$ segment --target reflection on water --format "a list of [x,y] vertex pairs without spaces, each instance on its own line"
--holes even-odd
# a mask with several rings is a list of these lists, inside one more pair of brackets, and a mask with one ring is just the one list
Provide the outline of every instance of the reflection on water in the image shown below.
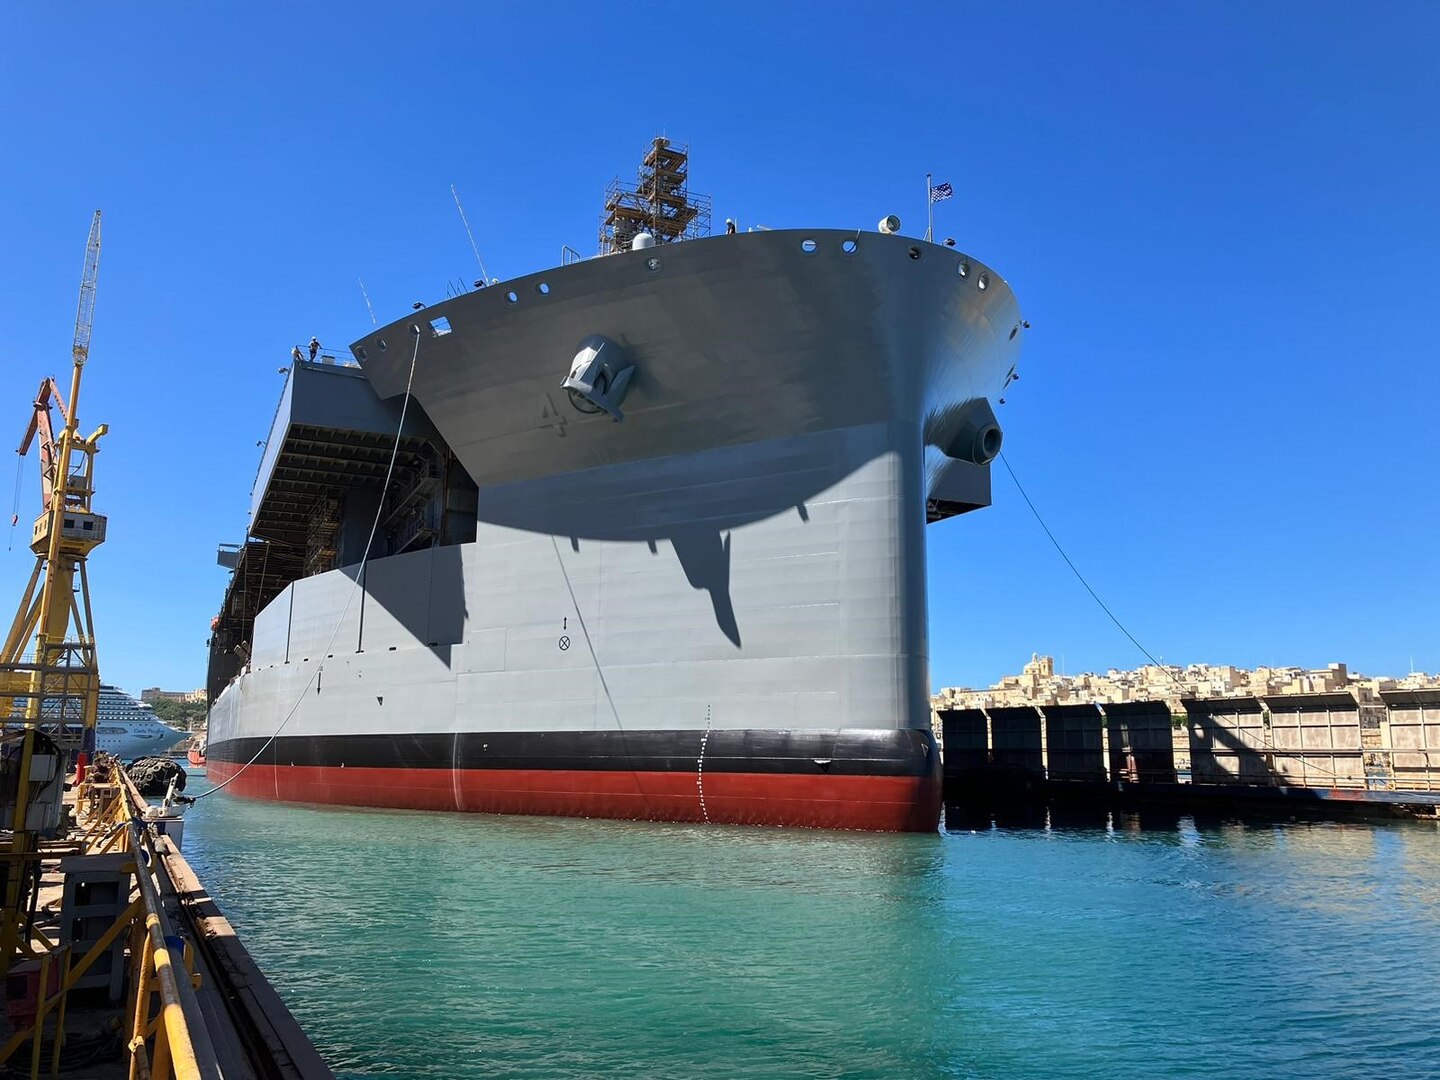
[[1278,825],[1256,828],[1173,815],[960,823],[935,836],[900,836],[302,808],[251,802],[220,795],[193,806],[185,838],[189,857],[336,1071],[345,1076],[1008,1077],[1421,1075],[1440,1057],[1440,1006],[1428,991],[1440,962],[1440,836],[1432,825]]

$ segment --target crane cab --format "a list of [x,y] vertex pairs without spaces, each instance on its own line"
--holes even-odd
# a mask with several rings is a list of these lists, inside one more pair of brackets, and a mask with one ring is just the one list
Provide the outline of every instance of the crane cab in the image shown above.
[[[82,557],[105,540],[107,518],[103,515],[66,509],[61,516],[60,551],[63,557]],[[54,519],[49,512],[44,512],[35,521],[32,536],[31,550],[41,556],[48,554],[51,535],[51,524]]]

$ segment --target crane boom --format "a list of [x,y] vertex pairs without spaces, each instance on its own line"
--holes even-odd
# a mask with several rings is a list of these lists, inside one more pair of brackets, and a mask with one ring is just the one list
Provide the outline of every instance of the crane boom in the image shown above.
[[78,305],[73,347],[72,351],[75,367],[83,366],[87,361],[92,329],[101,242],[101,211],[97,209],[94,214],[86,248]]
[[[7,869],[0,890],[0,982],[19,955],[31,955],[29,921],[34,909],[28,881],[39,882],[39,841],[58,821],[58,799],[37,800],[37,813],[31,814],[32,778],[49,776],[58,785],[73,753],[77,767],[93,747],[100,683],[86,567],[87,554],[105,539],[106,518],[92,511],[97,440],[109,430],[102,423],[89,438],[79,435],[77,414],[83,368],[88,358],[99,264],[101,212],[95,211],[86,247],[72,351],[73,366],[67,403],[53,377],[41,381],[18,452],[23,456],[38,435],[41,445],[42,509],[34,524],[31,546],[37,562],[0,652],[0,724],[5,730],[7,767],[15,766],[15,793],[2,809],[11,834],[0,860]],[[57,432],[51,418],[51,405],[58,405],[65,424]],[[34,650],[27,656],[25,643],[33,634]],[[10,756],[18,745],[18,760]]]

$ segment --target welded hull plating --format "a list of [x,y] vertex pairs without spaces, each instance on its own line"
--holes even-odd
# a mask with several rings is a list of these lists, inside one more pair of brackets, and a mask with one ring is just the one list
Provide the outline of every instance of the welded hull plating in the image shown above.
[[[459,297],[374,332],[354,345],[368,379],[383,398],[403,393],[417,342],[413,396],[480,487],[475,541],[371,560],[361,589],[353,567],[294,581],[256,619],[249,665],[212,704],[208,757],[211,778],[224,781],[259,753],[229,790],[270,799],[428,809],[899,830],[936,828],[941,787],[929,708],[924,539],[927,503],[973,508],[988,503],[988,465],[963,455],[962,421],[996,400],[1018,355],[1021,322],[1013,295],[1000,277],[957,251],[900,237],[823,231],[778,231],[712,238],[592,260]],[[579,342],[595,334],[616,343],[637,370],[623,404],[624,422],[577,411],[558,388]]]

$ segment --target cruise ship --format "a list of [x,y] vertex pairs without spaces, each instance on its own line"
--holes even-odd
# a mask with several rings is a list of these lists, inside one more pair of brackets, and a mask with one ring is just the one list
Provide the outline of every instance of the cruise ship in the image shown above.
[[117,687],[102,684],[99,691],[95,737],[97,750],[107,752],[126,762],[140,757],[164,755],[185,739],[188,733],[164,723],[156,717],[151,706],[138,701]]
[[[125,762],[146,756],[163,755],[183,741],[188,733],[164,723],[156,717],[150,705],[140,702],[117,687],[101,683],[98,694],[95,735],[95,749],[109,753]],[[47,699],[41,716],[55,717],[60,713],[55,701]],[[23,717],[23,707],[17,703],[12,706],[12,715],[17,718]]]
[[1025,326],[1011,289],[997,271],[951,246],[904,235],[892,216],[875,229],[708,229],[709,202],[689,191],[685,150],[655,139],[634,182],[607,190],[599,255],[463,292],[364,333],[351,347],[292,364],[253,486],[248,537],[220,554],[232,573],[210,640],[208,776],[236,793],[265,799],[438,810],[911,831],[937,828],[941,795],[937,744],[930,727],[925,531],[990,502],[990,465],[1003,439],[995,409],[1014,373]]

